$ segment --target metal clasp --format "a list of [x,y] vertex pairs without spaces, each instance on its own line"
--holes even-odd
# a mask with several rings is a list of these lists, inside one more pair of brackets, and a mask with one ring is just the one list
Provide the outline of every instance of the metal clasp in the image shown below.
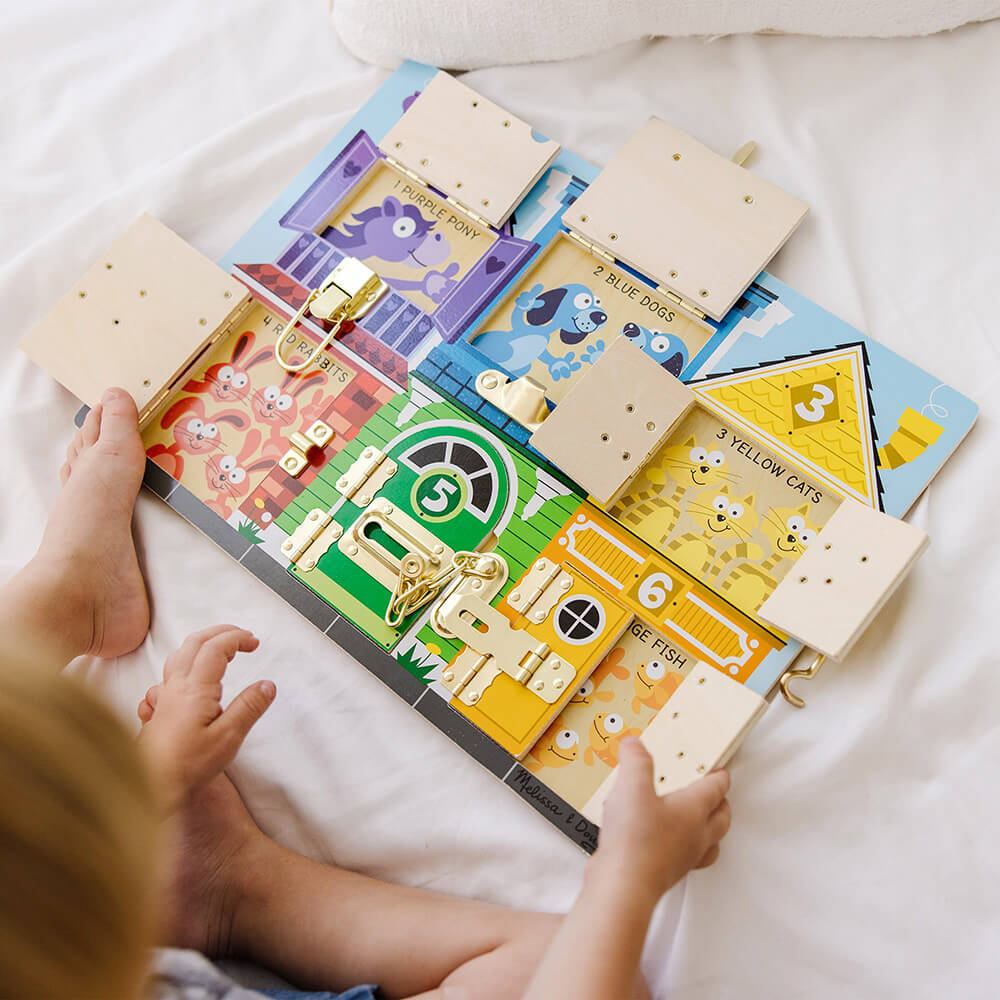
[[457,589],[443,599],[430,620],[431,626],[447,637],[453,637],[465,643],[465,647],[441,675],[442,684],[465,705],[475,705],[489,686],[501,673],[505,673],[544,702],[554,704],[564,697],[577,671],[575,667],[556,655],[545,641],[537,639],[524,630],[514,628],[504,615],[476,594]]
[[[373,271],[356,258],[345,258],[333,270],[309,295],[276,339],[274,350],[277,363],[289,373],[298,373],[308,368],[322,351],[327,348],[345,322],[362,318],[388,289],[388,285]],[[293,331],[307,311],[314,317],[333,324],[318,347],[303,361],[294,365],[285,360],[281,352],[281,339],[289,329]]]

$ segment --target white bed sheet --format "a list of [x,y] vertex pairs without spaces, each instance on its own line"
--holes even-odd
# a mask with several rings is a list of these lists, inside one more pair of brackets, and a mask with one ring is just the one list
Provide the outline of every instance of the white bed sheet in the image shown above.
[[[733,764],[734,825],[719,863],[668,894],[649,939],[644,965],[658,997],[974,997],[996,995],[999,868],[995,846],[1000,810],[993,777],[1000,763],[1000,680],[996,644],[1000,360],[993,299],[998,286],[1000,22],[924,39],[880,41],[761,37],[635,43],[574,62],[478,71],[467,82],[599,164],[650,114],[656,113],[725,152],[754,137],[761,150],[753,168],[812,203],[812,213],[771,268],[778,276],[979,400],[980,424],[913,511],[934,541],[913,574],[845,664],[803,687],[807,711],[775,703]],[[0,572],[6,576],[29,557],[58,489],[56,474],[77,404],[14,350],[20,335],[140,210],[150,210],[211,256],[219,256],[385,77],[344,53],[320,2],[37,2],[2,5],[0,83],[3,325]],[[170,650],[193,629],[221,620],[247,624],[263,638],[261,651],[232,665],[231,684],[269,675],[278,683],[278,700],[249,739],[232,773],[262,828],[293,848],[390,879],[520,906],[565,910],[577,893],[585,858],[572,844],[271,593],[151,495],[141,496],[135,524],[154,606],[151,635],[139,650],[115,663],[79,663],[128,717]]]

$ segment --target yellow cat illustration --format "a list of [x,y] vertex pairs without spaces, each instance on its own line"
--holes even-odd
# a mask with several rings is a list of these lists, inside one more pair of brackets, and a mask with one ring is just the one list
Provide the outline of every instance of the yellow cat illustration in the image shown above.
[[806,503],[796,508],[771,508],[763,518],[760,528],[772,547],[772,554],[762,562],[755,564],[747,561],[739,562],[727,572],[726,568],[742,556],[733,549],[723,554],[718,563],[717,581],[721,581],[721,591],[731,602],[744,609],[757,611],[774,590],[784,572],[774,575],[779,568],[787,572],[787,566],[781,566],[787,561],[789,565],[799,558],[816,536],[817,528],[809,520],[810,504]]
[[706,579],[723,548],[729,543],[735,542],[742,548],[746,558],[758,558],[764,551],[749,540],[758,524],[758,518],[754,508],[755,494],[751,493],[741,499],[731,498],[728,485],[699,492],[687,505],[686,512],[693,517],[701,532],[688,532],[672,540],[667,546],[667,553],[671,559],[701,579]]
[[[651,487],[623,498],[609,511],[613,516],[654,545],[658,545],[671,534],[679,519],[681,501],[687,490],[694,486],[701,488],[724,482],[735,482],[736,476],[726,470],[726,459],[721,451],[707,449],[698,444],[693,434],[679,445],[665,445],[650,462],[645,474]],[[663,496],[668,481],[674,481],[675,487],[670,496]]]

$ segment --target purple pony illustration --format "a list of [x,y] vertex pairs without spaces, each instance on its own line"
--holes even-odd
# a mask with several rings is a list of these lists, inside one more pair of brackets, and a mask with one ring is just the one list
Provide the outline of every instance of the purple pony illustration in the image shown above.
[[[451,251],[450,244],[440,232],[432,232],[437,222],[424,218],[415,205],[404,205],[390,194],[382,203],[353,214],[353,221],[342,224],[344,232],[330,226],[322,235],[342,252],[361,259],[374,258],[389,262],[401,262],[415,269],[432,268],[446,260]],[[456,283],[454,276],[459,270],[458,262],[451,262],[444,271],[428,270],[421,280],[389,279],[391,285],[401,290],[418,290],[435,302],[440,302]]]

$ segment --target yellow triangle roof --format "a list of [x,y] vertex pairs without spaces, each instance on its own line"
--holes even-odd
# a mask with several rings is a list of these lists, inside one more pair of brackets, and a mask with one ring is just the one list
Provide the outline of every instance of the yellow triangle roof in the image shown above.
[[880,484],[877,469],[866,357],[863,344],[857,343],[707,380],[691,387],[709,408],[760,440],[815,479],[839,493],[880,510]]

